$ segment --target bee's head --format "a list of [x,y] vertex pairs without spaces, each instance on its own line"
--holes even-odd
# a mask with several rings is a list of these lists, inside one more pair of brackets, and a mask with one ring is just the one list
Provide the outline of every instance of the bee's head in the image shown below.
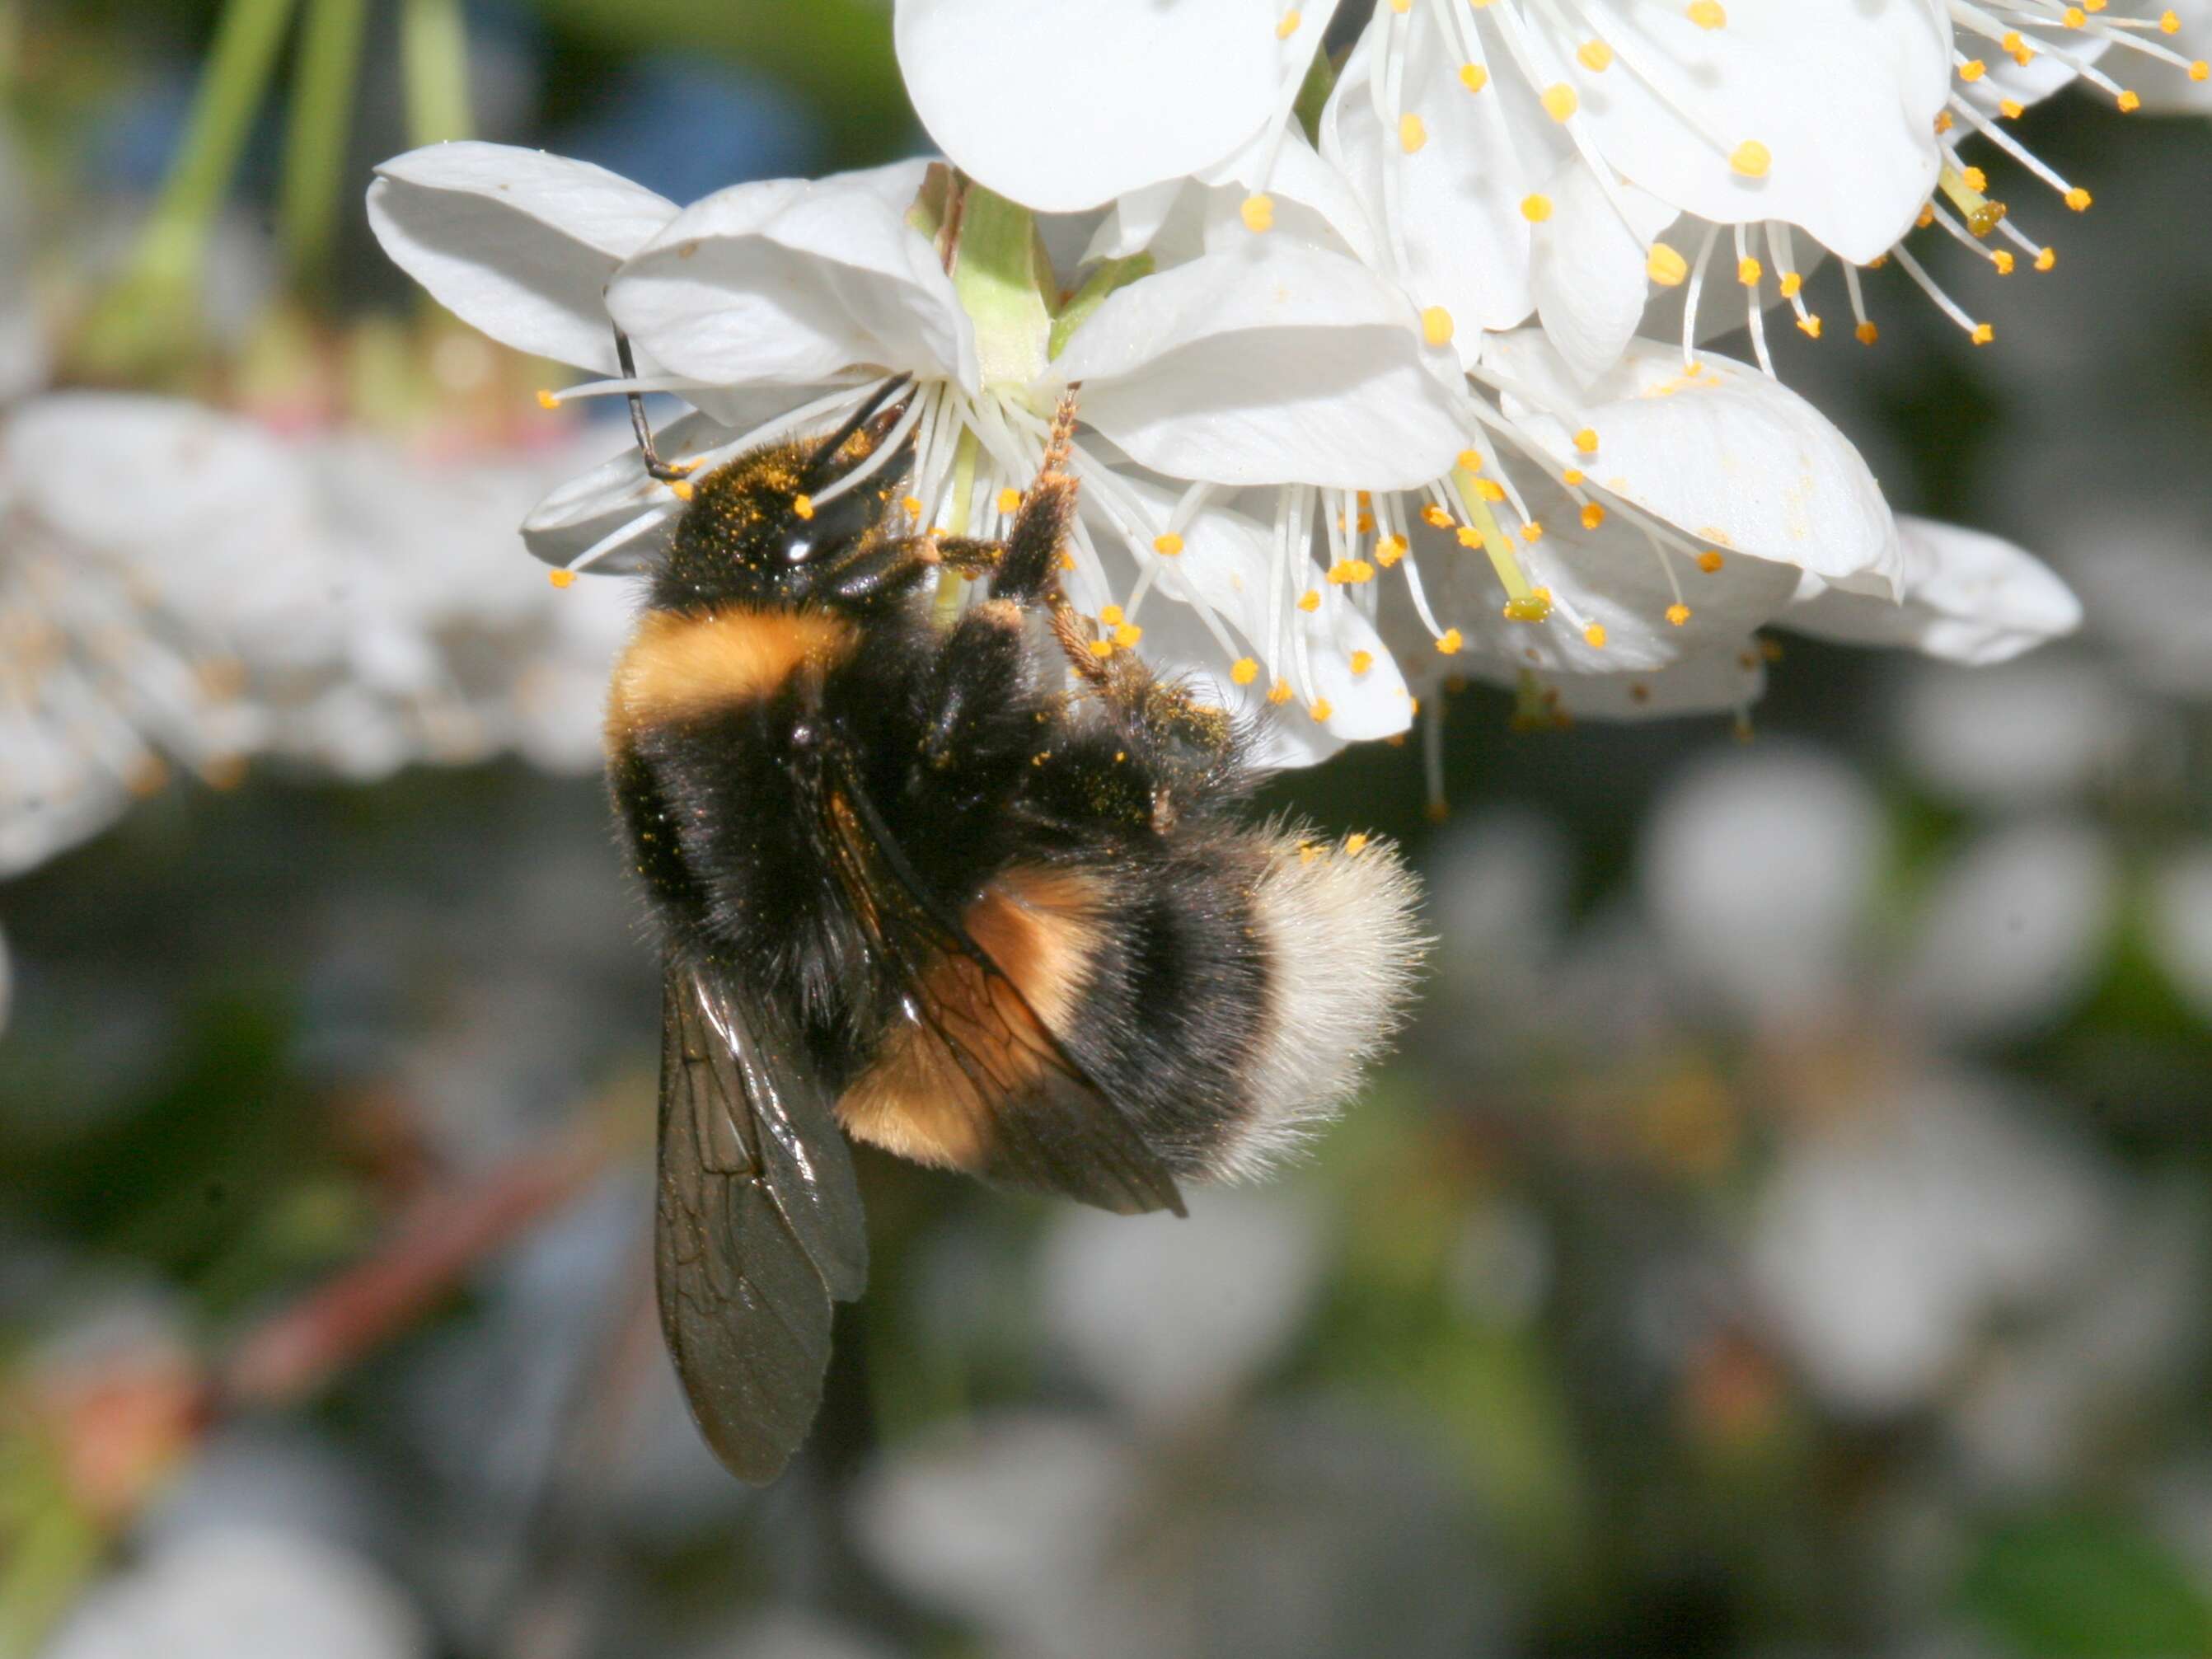
[[749,452],[696,479],[654,583],[655,603],[667,608],[693,610],[736,603],[762,608],[796,608],[825,597],[835,574],[875,546],[881,521],[908,464],[906,454],[890,456],[856,482],[848,482],[889,440],[904,405],[868,406],[825,437],[775,444]]

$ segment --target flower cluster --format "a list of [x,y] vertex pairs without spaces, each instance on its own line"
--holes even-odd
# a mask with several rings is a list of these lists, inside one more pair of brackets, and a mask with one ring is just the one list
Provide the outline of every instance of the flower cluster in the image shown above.
[[[2077,81],[2127,109],[2197,97],[2206,67],[2184,47],[2205,19],[2011,0],[1701,0],[1681,7],[1502,0],[1382,0],[1356,33],[1335,4],[1218,0],[1105,12],[996,0],[898,0],[896,44],[914,105],[945,156],[827,179],[741,184],[684,208],[588,164],[477,143],[418,149],[380,168],[369,211],[387,252],[450,309],[507,344],[605,376],[544,397],[664,392],[690,405],[661,434],[664,455],[704,466],[771,437],[830,424],[895,375],[911,380],[893,451],[912,457],[899,507],[913,533],[993,534],[1038,467],[1054,401],[1079,387],[1084,505],[1066,585],[1103,650],[1135,649],[1262,721],[1268,759],[1290,765],[1409,726],[1431,686],[1463,676],[1514,688],[1534,720],[1744,709],[1762,687],[1767,625],[1971,662],[1998,661],[2075,625],[2067,588],[2027,553],[1992,537],[1895,515],[1852,444],[1772,373],[1768,307],[1818,338],[1814,267],[1832,256],[1859,340],[1876,336],[1864,271],[1891,266],[1981,342],[1992,336],[1905,245],[1917,228],[1962,240],[1998,272],[2052,267],[2054,250],[2015,223],[1962,144],[1980,144],[2080,211],[2089,198],[2006,131],[2028,104]],[[651,557],[690,491],[625,454],[554,492],[526,521],[526,540],[556,572],[635,570]],[[1752,363],[1705,349],[1708,331],[1747,325]]]

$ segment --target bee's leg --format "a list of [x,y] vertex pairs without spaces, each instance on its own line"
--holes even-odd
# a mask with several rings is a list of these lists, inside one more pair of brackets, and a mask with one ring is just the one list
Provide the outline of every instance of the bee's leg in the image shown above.
[[1008,601],[994,599],[965,612],[942,639],[925,692],[919,752],[927,769],[941,772],[953,766],[1013,775],[1035,747],[1037,712],[1044,702],[1035,682],[1021,611]]
[[1025,496],[1006,538],[1005,551],[993,584],[994,594],[1026,605],[1045,600],[1059,605],[1060,576],[1066,567],[1064,545],[1074,516],[1078,496],[1078,483],[1067,469],[1076,411],[1075,396],[1069,392],[1060,400],[1038,475]]

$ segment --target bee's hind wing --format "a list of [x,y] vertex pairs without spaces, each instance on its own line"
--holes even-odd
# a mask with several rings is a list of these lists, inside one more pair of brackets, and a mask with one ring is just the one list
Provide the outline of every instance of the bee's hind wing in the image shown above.
[[818,1407],[830,1349],[833,1301],[857,1297],[866,1279],[866,1234],[848,1152],[822,1087],[781,1024],[697,972],[672,962],[665,977],[655,1261],[659,1310],[667,1343],[700,1430],[727,1468],[750,1481],[773,1480],[805,1436]]
[[1126,1213],[1185,1210],[1173,1173],[1130,1119],[1052,1032],[1010,977],[920,877],[871,800],[857,766],[843,756],[833,762],[831,786],[821,807],[840,882],[874,955],[896,979],[908,1017],[922,1034],[928,1075],[987,1150],[978,1174]]

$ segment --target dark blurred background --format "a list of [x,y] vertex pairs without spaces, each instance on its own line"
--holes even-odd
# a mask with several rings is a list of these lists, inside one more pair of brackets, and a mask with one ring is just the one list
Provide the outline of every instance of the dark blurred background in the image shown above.
[[[2077,640],[1984,672],[1783,639],[1748,734],[1719,720],[1517,732],[1506,696],[1470,689],[1449,710],[1449,818],[1427,816],[1417,745],[1372,745],[1269,786],[1267,805],[1401,837],[1426,874],[1437,946],[1419,1019],[1357,1110],[1270,1187],[1200,1194],[1188,1224],[1104,1218],[862,1155],[875,1280],[847,1322],[816,1443],[778,1486],[742,1489],[696,1443],[644,1300],[657,982],[590,762],[605,632],[569,649],[542,576],[501,526],[619,429],[515,436],[532,378],[470,357],[376,252],[358,208],[370,165],[422,133],[401,65],[437,36],[438,5],[364,3],[327,234],[287,194],[289,52],[252,112],[192,302],[137,335],[113,322],[221,23],[282,4],[0,0],[0,283],[39,362],[4,389],[21,410],[60,387],[159,390],[330,446],[504,479],[477,538],[397,576],[453,700],[344,701],[398,647],[356,640],[273,759],[132,772],[112,805],[9,854],[0,914],[0,1655],[769,1656],[1135,1654],[2178,1656],[2212,1653],[2212,128],[2064,95],[2027,113],[2020,136],[2097,198],[2080,220],[1990,165],[2062,251],[2055,271],[2005,279],[1927,253],[1999,337],[1978,351],[1899,281],[1876,286],[1880,345],[1776,331],[1781,370],[1861,445],[1895,505],[2004,533],[2054,563],[2087,606]],[[869,164],[921,148],[897,81],[884,0],[548,0],[465,8],[466,118],[477,135],[593,160],[682,202],[738,180]],[[76,578],[0,464],[1,636]],[[86,466],[127,496],[138,469],[93,427]],[[430,485],[386,538],[452,532]],[[190,587],[196,549],[149,529],[147,556]]]

